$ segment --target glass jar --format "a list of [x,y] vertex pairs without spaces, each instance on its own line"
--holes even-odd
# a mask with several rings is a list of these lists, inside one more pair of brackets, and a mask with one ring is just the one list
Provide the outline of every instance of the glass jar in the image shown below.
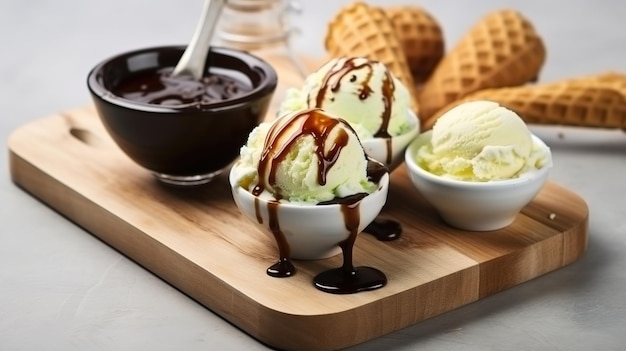
[[228,0],[224,6],[216,32],[216,40],[218,45],[249,51],[270,62],[280,74],[286,71],[301,80],[306,76],[307,72],[302,63],[295,55],[290,44],[291,37],[299,31],[292,26],[291,15],[301,13],[301,6],[298,0]]

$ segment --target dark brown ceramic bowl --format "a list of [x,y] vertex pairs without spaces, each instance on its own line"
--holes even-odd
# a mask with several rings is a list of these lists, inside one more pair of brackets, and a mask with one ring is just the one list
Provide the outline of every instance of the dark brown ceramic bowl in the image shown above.
[[212,47],[207,58],[209,72],[217,71],[221,74],[248,81],[253,89],[244,95],[200,106],[165,106],[139,102],[118,96],[113,93],[121,81],[138,72],[175,66],[184,51],[185,46],[169,46],[142,49],[121,54],[108,59],[95,66],[88,75],[87,84],[101,120],[109,134],[126,155],[142,167],[153,172],[158,179],[167,183],[181,185],[194,185],[208,182],[234,161],[252,129],[262,121],[266,113],[277,84],[277,73],[267,62],[246,52],[224,48]]

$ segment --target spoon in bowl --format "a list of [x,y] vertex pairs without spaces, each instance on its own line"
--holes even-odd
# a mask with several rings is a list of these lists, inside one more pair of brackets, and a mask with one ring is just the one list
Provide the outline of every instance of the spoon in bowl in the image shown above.
[[200,80],[204,75],[206,60],[209,50],[211,40],[219,17],[227,0],[205,0],[199,21],[197,25],[190,44],[188,45],[172,73],[172,76],[179,76],[190,75],[196,80]]

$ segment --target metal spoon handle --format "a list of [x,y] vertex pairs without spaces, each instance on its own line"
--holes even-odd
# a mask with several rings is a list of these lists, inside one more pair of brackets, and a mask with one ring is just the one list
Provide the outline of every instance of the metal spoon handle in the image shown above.
[[205,0],[202,11],[201,16],[191,41],[182,55],[173,72],[173,76],[184,75],[190,75],[197,80],[201,79],[204,73],[205,66],[210,44],[218,19],[227,0]]

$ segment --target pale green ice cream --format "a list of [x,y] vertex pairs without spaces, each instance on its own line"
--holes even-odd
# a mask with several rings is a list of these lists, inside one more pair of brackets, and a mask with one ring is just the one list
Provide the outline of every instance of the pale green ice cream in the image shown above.
[[307,77],[301,89],[290,88],[279,109],[279,115],[307,108],[320,108],[347,121],[355,130],[361,139],[366,139],[376,137],[385,137],[401,135],[410,128],[408,112],[410,108],[410,96],[408,91],[402,83],[390,73],[384,64],[364,58],[356,57],[348,58],[344,57],[331,60]]
[[358,138],[352,129],[346,122],[318,109],[307,109],[290,113],[272,122],[263,123],[252,131],[246,144],[241,150],[239,160],[236,165],[238,183],[252,192],[269,193],[276,199],[292,202],[317,203],[360,193],[371,193],[376,189],[376,185],[367,179],[367,159]]
[[430,143],[426,143],[418,150],[417,161],[425,169],[435,174],[455,179],[471,181],[484,181],[510,179],[532,169],[538,169],[550,162],[549,150],[545,151],[533,143],[532,136],[525,122],[514,112],[492,101],[473,101],[458,105],[440,117],[433,127]]

